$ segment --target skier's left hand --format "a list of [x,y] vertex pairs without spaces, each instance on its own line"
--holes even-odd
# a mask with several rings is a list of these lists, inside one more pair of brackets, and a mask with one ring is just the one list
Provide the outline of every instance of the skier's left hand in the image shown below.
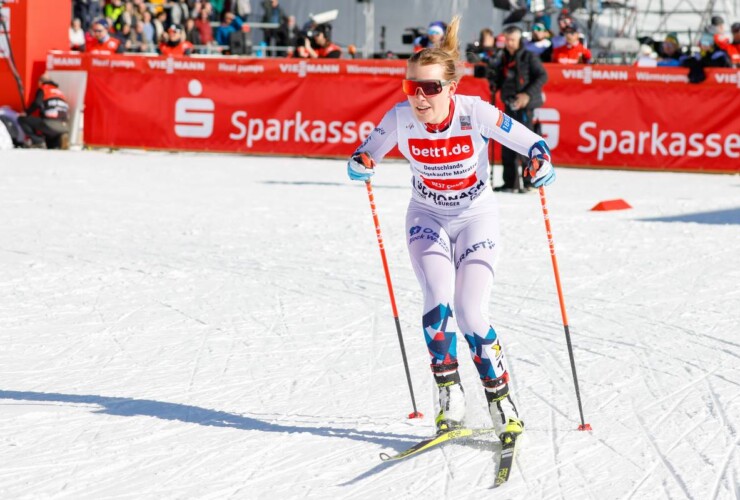
[[374,170],[376,163],[369,154],[365,152],[354,155],[348,162],[348,175],[351,180],[362,181],[368,182],[374,173]]
[[530,163],[524,170],[524,176],[531,178],[533,186],[537,188],[552,184],[556,178],[555,170],[550,161],[550,152],[548,147],[544,141],[538,141],[530,150],[529,154],[530,158]]

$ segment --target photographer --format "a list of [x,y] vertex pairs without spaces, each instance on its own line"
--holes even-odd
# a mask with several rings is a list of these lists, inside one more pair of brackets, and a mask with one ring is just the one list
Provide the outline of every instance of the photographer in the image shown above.
[[327,24],[321,24],[307,31],[303,46],[300,52],[301,57],[310,58],[340,58],[342,54],[342,49],[331,41],[331,25]]
[[302,35],[301,31],[297,25],[295,16],[291,15],[283,20],[278,32],[278,44],[282,46],[287,47],[285,57],[291,57],[293,56],[297,46],[305,43],[302,39]]
[[[531,130],[534,130],[533,121],[534,110],[543,104],[542,89],[547,80],[547,74],[538,56],[522,47],[522,30],[514,25],[504,29],[505,47],[501,54],[490,62],[488,75],[494,102],[497,89],[505,106],[505,113]],[[517,164],[520,158],[516,152],[504,146],[502,146],[503,180],[505,184],[494,189],[495,191],[516,192],[524,193],[532,189],[530,179],[522,178]]]

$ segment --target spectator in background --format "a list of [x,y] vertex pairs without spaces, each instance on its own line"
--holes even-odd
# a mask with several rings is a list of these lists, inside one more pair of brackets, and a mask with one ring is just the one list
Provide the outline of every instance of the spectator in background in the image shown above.
[[191,18],[187,18],[185,25],[185,40],[195,46],[203,45],[202,44],[199,31],[195,27],[195,20]]
[[73,3],[73,10],[72,14],[74,18],[80,19],[83,31],[85,31],[89,28],[90,22],[93,18],[90,13],[90,3],[96,3],[98,0],[75,0]]
[[223,19],[221,25],[216,29],[215,38],[218,45],[225,46],[230,46],[230,37],[232,33],[241,30],[243,23],[234,13],[226,11],[223,15]]
[[468,45],[466,52],[466,58],[469,63],[488,63],[494,56],[497,51],[495,44],[495,38],[494,33],[490,28],[485,28],[480,31],[478,40],[472,44]]
[[726,51],[731,41],[731,38],[726,31],[726,27],[724,19],[720,16],[713,16],[711,19],[711,24],[707,31],[713,35],[715,45],[720,49]]
[[82,27],[82,23],[79,18],[75,18],[72,22],[69,31],[70,49],[77,51],[84,52],[85,48],[85,33]]
[[735,67],[740,68],[740,22],[736,22],[731,26],[732,40],[728,47],[727,51],[730,58]]
[[580,40],[578,31],[572,26],[568,26],[562,30],[565,37],[565,45],[553,49],[552,62],[563,64],[590,64],[592,61],[592,56],[590,50],[583,46]]
[[292,57],[298,44],[299,40],[301,36],[301,32],[297,25],[296,17],[290,14],[284,21],[280,28],[278,36],[278,44],[287,47],[285,57]]
[[134,46],[133,34],[131,28],[130,24],[122,24],[120,30],[116,31],[112,36],[119,41],[124,53],[125,52],[131,52],[138,48]]
[[159,45],[159,51],[162,56],[189,56],[192,52],[193,46],[190,42],[183,40],[183,29],[181,25],[173,24],[167,30],[166,40],[163,40]]
[[702,83],[706,78],[705,68],[710,67],[719,67],[728,68],[732,66],[731,60],[728,54],[717,47],[714,38],[714,34],[710,32],[704,32],[699,39],[700,52],[686,57],[681,62],[682,66],[689,68],[688,78],[691,83]]
[[138,20],[143,22],[144,18],[145,12],[149,11],[146,3],[142,0],[134,0],[134,18]]
[[282,8],[279,4],[279,0],[263,0],[263,12],[262,23],[272,23],[278,25],[275,29],[264,29],[264,42],[269,46],[278,44],[278,38],[279,26],[286,16]]
[[703,68],[711,67],[730,68],[733,66],[729,54],[718,46],[716,42],[716,35],[709,32],[705,32],[701,36],[699,41],[700,49],[699,59]]
[[429,24],[426,35],[418,37],[414,40],[413,47],[414,53],[418,52],[425,48],[439,48],[442,43],[447,26],[443,21],[435,21]]
[[135,20],[135,24],[133,30],[132,39],[134,43],[135,52],[146,53],[151,53],[156,51],[152,42],[145,30],[145,25],[143,21]]
[[118,40],[110,36],[108,31],[109,25],[107,19],[101,19],[94,22],[91,27],[93,34],[93,39],[86,44],[86,52],[93,54],[103,55],[123,52],[123,48]]
[[553,49],[566,45],[565,33],[564,33],[567,28],[575,28],[577,31],[575,20],[568,14],[566,10],[563,10],[560,15],[558,19],[558,35],[553,37],[552,38],[552,43]]
[[[43,148],[54,143],[63,149],[67,148],[66,142],[69,130],[68,120],[69,108],[66,98],[53,80],[45,73],[40,77],[34,99],[28,108],[26,114],[19,115],[18,122],[20,126],[30,140],[29,146]],[[38,111],[40,116],[30,116]]]
[[[506,114],[532,131],[534,128],[533,118],[535,109],[543,105],[542,89],[547,80],[547,74],[538,56],[532,52],[525,50],[523,46],[521,29],[515,26],[510,26],[504,29],[505,47],[500,57],[495,58],[490,67],[489,76],[492,94],[492,101],[495,102],[495,93],[500,90]],[[531,189],[531,180],[521,176],[518,163],[521,163],[521,157],[515,151],[502,146],[503,185],[494,189],[495,191],[516,192],[524,193]]]
[[249,22],[249,18],[252,12],[251,4],[251,0],[232,0],[232,9],[236,16],[238,16],[244,23]]
[[166,0],[164,8],[167,13],[167,25],[181,25],[185,17],[182,6],[178,1],[174,0]]
[[213,44],[214,40],[213,30],[210,24],[208,10],[206,9],[201,9],[195,21],[195,28],[199,33],[201,44],[205,45],[209,45]]
[[153,17],[151,11],[147,9],[143,14],[143,19],[141,23],[145,46],[146,46],[146,50],[142,49],[143,52],[155,52],[154,48],[156,47],[155,41],[156,39],[156,32],[155,27],[153,23]]
[[181,9],[183,14],[183,20],[185,20],[189,18],[194,18],[191,14],[191,12],[190,5],[188,0],[178,0]]
[[213,15],[212,5],[207,1],[196,0],[191,10],[191,16],[195,19],[201,18],[201,13],[205,10],[207,20],[210,20]]
[[164,38],[166,34],[165,30],[167,19],[166,11],[162,10],[157,13],[152,23],[154,27],[155,33],[155,38],[154,42],[157,47]]
[[680,44],[679,45],[677,34],[674,32],[670,32],[666,36],[659,48],[657,66],[680,66],[681,60],[684,56]]
[[307,58],[340,58],[342,54],[342,49],[331,41],[331,24],[325,23],[317,26],[309,32],[304,43],[305,53]]
[[119,30],[121,23],[119,20],[125,9],[124,5],[122,4],[122,0],[111,0],[104,8],[104,16],[110,20],[111,24],[115,30]]
[[532,27],[532,31],[531,33],[532,39],[525,44],[525,49],[539,56],[540,60],[543,62],[550,62],[552,57],[553,47],[552,42],[550,38],[551,34],[542,23],[535,23]]
[[133,27],[133,22],[135,18],[135,14],[134,5],[130,1],[126,1],[123,5],[124,9],[120,16],[119,15],[118,21],[116,24],[116,30],[119,30],[125,23]]

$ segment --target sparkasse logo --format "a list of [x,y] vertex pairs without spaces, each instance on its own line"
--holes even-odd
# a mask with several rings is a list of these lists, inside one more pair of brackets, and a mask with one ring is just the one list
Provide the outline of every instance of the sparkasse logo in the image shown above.
[[194,79],[189,82],[188,87],[188,92],[193,97],[184,97],[177,100],[175,108],[175,133],[178,137],[189,138],[207,138],[212,135],[214,126],[214,118],[215,104],[213,100],[206,98],[199,97],[202,93],[203,89],[202,85],[199,81]]

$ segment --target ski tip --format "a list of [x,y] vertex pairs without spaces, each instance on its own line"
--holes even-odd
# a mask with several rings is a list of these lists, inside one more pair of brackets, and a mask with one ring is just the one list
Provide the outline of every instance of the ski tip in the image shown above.
[[590,424],[586,423],[578,425],[578,430],[581,431],[592,431],[592,428]]
[[410,413],[408,416],[409,419],[419,418],[423,418],[423,414],[420,412],[417,411]]
[[383,461],[387,461],[391,459],[391,456],[386,453],[382,452],[379,455],[380,459]]

